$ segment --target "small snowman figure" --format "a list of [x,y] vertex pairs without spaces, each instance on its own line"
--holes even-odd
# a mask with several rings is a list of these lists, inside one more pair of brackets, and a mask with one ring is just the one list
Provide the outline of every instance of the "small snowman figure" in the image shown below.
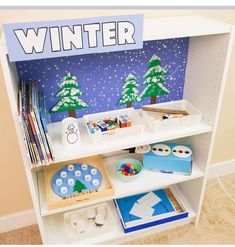
[[67,136],[67,141],[71,144],[73,144],[77,142],[78,138],[78,136],[77,131],[78,131],[73,124],[70,124],[68,127],[66,132]]
[[78,124],[76,119],[71,117],[69,117],[62,120],[62,143],[65,145],[71,146],[72,145],[77,144],[79,139],[79,135]]

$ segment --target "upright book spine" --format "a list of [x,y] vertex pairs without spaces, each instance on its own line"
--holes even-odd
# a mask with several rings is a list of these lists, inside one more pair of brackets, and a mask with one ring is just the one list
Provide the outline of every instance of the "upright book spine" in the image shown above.
[[28,160],[30,161],[32,167],[33,165],[34,167],[35,161],[35,160],[33,156],[32,149],[32,148],[28,139],[26,131],[23,125],[22,119],[20,114],[19,116],[19,122],[21,127],[21,131],[23,136],[23,138],[27,151],[26,150]]
[[41,136],[41,137],[45,150],[48,162],[48,163],[52,163],[52,158],[49,149],[44,130],[42,126],[41,120],[39,115],[38,96],[37,90],[36,87],[36,83],[32,83],[32,106],[34,115],[36,119],[36,123],[38,127],[39,133]]
[[32,117],[29,113],[28,116],[28,118],[30,123],[31,129],[33,133],[35,142],[36,144],[39,155],[42,165],[45,165],[45,161],[43,153],[41,147],[40,142],[37,135],[35,127],[33,121]]
[[39,97],[39,111],[40,117],[42,124],[42,126],[44,130],[45,135],[46,135],[48,146],[50,151],[51,157],[54,162],[55,159],[54,154],[52,141],[48,131],[47,124],[46,111],[45,104],[45,100],[43,96],[43,95],[40,94]]
[[28,117],[32,132],[33,132],[35,143],[36,143],[40,158],[42,165],[45,165],[46,163],[44,156],[42,147],[40,143],[39,136],[37,135],[36,128],[34,124],[34,123],[31,112],[32,105],[31,88],[31,84],[27,84],[29,85],[26,85],[26,90],[27,108],[26,113],[27,111],[27,117]]
[[27,108],[26,89],[26,85],[24,81],[20,81],[19,86],[19,107],[18,107],[20,119],[22,126],[23,127],[26,140],[31,156],[31,163],[33,163],[37,166],[38,163],[42,163],[41,162],[39,158],[37,160],[37,148],[35,149],[36,144],[35,143],[32,132],[27,115]]

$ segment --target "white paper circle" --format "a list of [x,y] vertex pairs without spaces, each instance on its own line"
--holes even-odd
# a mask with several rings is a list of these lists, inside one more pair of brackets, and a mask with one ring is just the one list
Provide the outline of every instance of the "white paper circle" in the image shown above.
[[82,170],[87,170],[88,169],[88,165],[86,164],[82,164],[81,167]]
[[75,182],[73,178],[71,178],[67,180],[68,185],[72,186],[73,184],[74,186]]
[[139,146],[135,148],[135,153],[137,153],[142,154],[147,153],[151,150],[151,146],[149,145],[141,145],[143,146]]
[[60,188],[60,192],[63,194],[67,193],[68,192],[68,188],[64,186]]
[[93,168],[90,170],[90,172],[93,176],[94,175],[97,173],[97,169]]
[[62,186],[63,180],[61,178],[57,178],[59,179],[56,179],[56,185],[60,186],[61,184]]
[[67,167],[69,171],[73,171],[74,169],[74,165],[71,164],[67,166]]
[[98,186],[100,182],[99,181],[98,179],[94,179],[93,181],[92,179],[92,183],[94,186]]
[[191,149],[186,146],[182,146],[178,145],[180,146],[175,146],[172,150],[173,155],[174,155],[180,158],[186,158],[191,156],[192,154],[192,153]]
[[85,180],[87,181],[91,181],[91,175],[88,174],[84,176]]
[[62,178],[66,178],[67,176],[67,172],[65,171],[61,171],[60,175]]
[[81,171],[80,170],[76,170],[74,173],[76,177],[77,175],[77,177],[81,176]]
[[164,144],[156,144],[152,147],[152,151],[155,155],[162,156],[166,156],[170,154],[171,153],[171,149],[168,145]]

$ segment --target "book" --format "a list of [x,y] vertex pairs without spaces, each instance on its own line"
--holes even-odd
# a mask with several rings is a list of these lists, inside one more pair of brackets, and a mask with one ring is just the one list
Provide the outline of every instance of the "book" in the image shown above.
[[[20,87],[21,93],[21,98],[22,96],[21,102],[22,106],[20,108],[22,112],[20,112],[21,117],[23,124],[24,122],[23,126],[25,130],[25,133],[28,133],[28,142],[29,150],[30,148],[33,153],[31,155],[36,157],[36,160],[32,158],[32,161],[31,159],[32,164],[38,165],[42,164],[41,159],[39,155],[38,146],[37,148],[38,143],[36,143],[37,139],[36,141],[35,138],[31,128],[30,121],[28,117],[28,113],[27,96],[27,89],[25,81],[21,81],[20,86],[21,84],[21,89]],[[32,144],[33,149],[32,151],[31,146]]]
[[33,128],[35,132],[35,136],[36,136],[39,142],[39,145],[41,149],[43,156],[43,160],[46,165],[50,164],[49,163],[47,156],[46,149],[44,145],[42,137],[42,133],[40,132],[38,123],[36,117],[33,107],[33,98],[32,87],[32,83],[29,83],[29,110],[28,114],[30,118],[32,127]]
[[[45,165],[51,164],[54,158],[52,154],[52,144],[47,128],[46,116],[42,116],[41,112],[40,94],[38,90],[36,82],[25,83],[27,82],[21,80],[19,89],[18,106],[18,111],[20,118],[22,129],[23,127],[25,141],[27,145],[30,158],[32,165],[36,166]],[[46,109],[45,103],[41,106]],[[45,112],[44,108],[42,112]]]
[[20,114],[19,116],[19,120],[20,124],[23,137],[23,139],[26,145],[27,151],[27,156],[28,158],[31,162],[31,164],[35,164],[36,160],[35,162],[35,159],[33,152],[32,147],[30,144],[28,134],[24,126],[24,123],[21,118],[23,117]]
[[49,132],[47,126],[50,121],[49,115],[46,109],[45,99],[43,94],[41,93],[40,92],[38,97],[39,103],[39,111],[40,117],[42,124],[43,129],[45,133],[48,145],[52,160],[54,161],[55,158],[54,155],[53,147],[51,138],[49,134]]
[[49,162],[47,163],[52,163],[52,159],[48,144],[48,142],[43,128],[40,116],[39,109],[39,101],[38,97],[39,97],[37,89],[36,84],[34,81],[32,84],[32,110],[34,114],[36,121],[36,123],[38,127],[39,133],[41,136],[42,141],[46,154],[46,160]]
[[36,145],[39,155],[41,163],[44,165],[45,163],[44,154],[42,150],[42,143],[40,143],[39,138],[37,134],[36,130],[32,116],[33,115],[29,113],[28,116],[29,121],[30,125],[33,135]]

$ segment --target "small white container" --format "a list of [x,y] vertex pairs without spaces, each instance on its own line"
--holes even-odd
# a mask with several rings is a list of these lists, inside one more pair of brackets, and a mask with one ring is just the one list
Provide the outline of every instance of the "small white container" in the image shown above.
[[[94,114],[84,115],[83,117],[88,134],[91,143],[96,144],[103,141],[109,141],[118,140],[122,138],[127,138],[134,135],[139,135],[143,132],[145,125],[144,121],[143,120],[137,111],[133,108],[126,108],[118,110],[117,110],[99,113]],[[127,115],[130,119],[132,123],[131,127],[117,128],[113,130],[112,130],[91,134],[87,125],[87,122],[92,121],[96,121],[101,120],[107,118],[117,117],[121,115]]]
[[95,219],[96,215],[96,211],[95,208],[91,208],[87,209],[87,219],[90,220]]
[[190,115],[186,115],[180,118],[175,118],[163,120],[157,120],[154,118],[155,112],[145,111],[142,110],[142,115],[147,126],[154,132],[160,132],[166,130],[171,130],[188,128],[195,125],[200,123],[202,116],[201,112],[189,102],[186,100],[178,100],[180,101],[175,101],[169,102],[150,105],[144,106],[147,107],[153,107],[165,109],[179,110],[183,110],[187,112]]
[[[117,223],[109,203],[103,203],[95,205],[88,207],[82,208],[64,213],[65,233],[66,236],[73,244],[77,241],[81,241],[89,239],[92,236],[109,234],[115,232],[115,226]],[[94,219],[89,219],[87,214],[89,210],[90,213],[91,211],[95,212],[95,216]],[[71,218],[75,223],[76,224],[71,224]],[[106,215],[104,217],[104,209]],[[98,210],[101,214],[97,214]],[[93,218],[94,214],[92,217]]]
[[79,132],[77,119],[72,117],[69,117],[62,120],[62,144],[68,146],[73,146],[78,144],[79,142],[80,137]]

